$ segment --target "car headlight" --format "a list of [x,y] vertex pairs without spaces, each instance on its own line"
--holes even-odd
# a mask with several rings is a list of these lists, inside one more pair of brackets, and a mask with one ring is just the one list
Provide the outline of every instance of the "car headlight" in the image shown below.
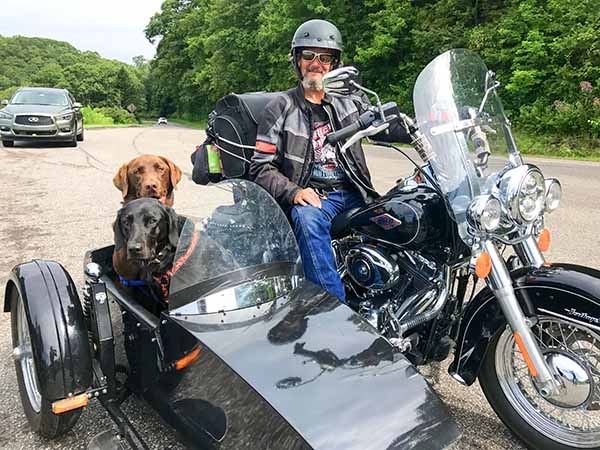
[[562,188],[560,182],[556,179],[550,178],[545,180],[545,192],[546,196],[545,201],[545,212],[551,212],[558,208],[561,200],[562,194]]
[[502,209],[500,201],[492,196],[486,195],[482,195],[475,198],[468,208],[467,218],[470,225],[475,228],[482,231],[493,231],[499,227],[501,219]]
[[500,182],[500,194],[503,201],[509,211],[511,216],[517,223],[524,224],[530,223],[538,217],[544,210],[546,198],[546,192],[544,179],[540,170],[536,167],[532,165],[523,165],[508,171],[504,174]]
[[0,112],[0,118],[3,119],[12,119],[13,117],[13,115],[7,112],[1,111]]
[[62,114],[55,116],[55,119],[59,121],[70,121],[73,117],[73,113],[65,113],[67,114]]

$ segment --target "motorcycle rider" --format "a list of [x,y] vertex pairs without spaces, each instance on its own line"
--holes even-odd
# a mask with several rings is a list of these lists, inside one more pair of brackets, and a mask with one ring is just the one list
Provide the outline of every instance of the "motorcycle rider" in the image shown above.
[[[338,146],[327,143],[324,138],[331,132],[354,123],[367,106],[358,98],[344,98],[328,96],[323,90],[322,76],[341,65],[342,37],[337,27],[328,21],[315,19],[300,24],[292,39],[290,60],[300,81],[299,85],[283,93],[266,106],[258,126],[256,146],[250,168],[250,178],[267,190],[290,215],[307,278],[341,300],[346,300],[343,285],[337,272],[330,236],[331,223],[336,215],[357,207],[378,196],[372,185],[362,146],[358,142],[349,148],[345,155],[340,154]],[[395,136],[388,136],[386,140],[407,141],[407,135],[400,129]]]

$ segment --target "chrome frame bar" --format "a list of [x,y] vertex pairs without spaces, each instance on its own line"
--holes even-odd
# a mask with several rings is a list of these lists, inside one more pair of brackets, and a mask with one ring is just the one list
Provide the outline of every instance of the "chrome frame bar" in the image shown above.
[[514,291],[511,278],[503,258],[492,241],[487,240],[482,243],[484,250],[490,255],[492,266],[491,272],[486,279],[488,285],[498,300],[500,306],[512,331],[520,334],[524,346],[537,372],[536,381],[540,394],[544,397],[559,393],[559,384],[547,364],[526,321],[525,316],[519,304]]
[[541,251],[540,251],[534,236],[530,234],[529,236],[520,242],[514,245],[515,251],[523,264],[527,266],[532,266],[538,268],[544,265],[546,261]]

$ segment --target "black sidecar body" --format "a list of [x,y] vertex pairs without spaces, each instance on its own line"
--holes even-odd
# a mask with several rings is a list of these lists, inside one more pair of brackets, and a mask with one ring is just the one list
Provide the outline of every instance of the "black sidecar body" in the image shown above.
[[[190,211],[176,251],[190,256],[190,242],[195,239],[195,251],[171,278],[168,304],[163,308],[148,308],[131,290],[120,285],[111,264],[113,245],[87,252],[85,259],[85,284],[80,296],[69,274],[57,262],[37,260],[16,266],[6,287],[4,310],[12,314],[13,349],[22,402],[32,429],[55,439],[70,429],[90,400],[98,399],[118,426],[118,434],[133,448],[148,448],[146,440],[133,426],[119,406],[132,393],[147,401],[190,449],[311,449],[342,450],[443,449],[458,437],[458,430],[441,401],[411,364],[354,311],[304,279],[293,234],[283,213],[262,189],[244,180],[219,183],[217,193],[201,206],[208,211]],[[227,259],[202,254],[209,243],[222,249]],[[115,439],[98,440],[93,448],[114,448]]]

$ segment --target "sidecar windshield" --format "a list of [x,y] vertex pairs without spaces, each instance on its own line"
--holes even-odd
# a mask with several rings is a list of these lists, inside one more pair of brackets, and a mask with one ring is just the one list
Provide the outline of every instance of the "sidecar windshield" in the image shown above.
[[230,180],[208,187],[198,187],[198,195],[193,206],[185,211],[186,220],[180,235],[175,255],[169,292],[169,310],[178,315],[189,315],[228,311],[255,306],[271,301],[292,289],[302,274],[300,259],[295,237],[283,212],[271,196],[256,184],[242,180]]
[[[434,171],[443,191],[447,195],[462,238],[466,240],[466,210],[475,196],[489,192],[498,173],[506,166],[520,165],[520,157],[499,97],[496,91],[497,84],[492,73],[478,55],[466,49],[455,49],[443,53],[430,62],[417,78],[413,95],[416,118],[420,129],[430,142],[435,156],[431,162]],[[494,167],[484,170],[477,155],[486,145],[494,158]]]

